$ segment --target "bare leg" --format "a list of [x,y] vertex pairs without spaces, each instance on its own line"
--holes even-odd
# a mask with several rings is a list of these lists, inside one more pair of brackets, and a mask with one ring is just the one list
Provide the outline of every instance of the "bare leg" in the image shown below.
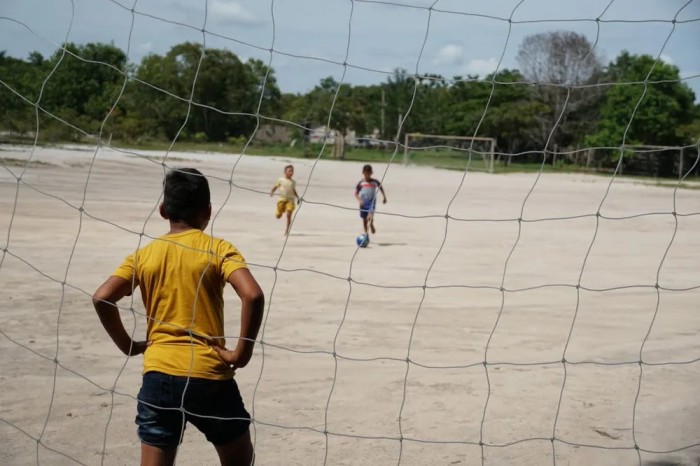
[[287,219],[286,226],[285,235],[288,235],[290,231],[292,215],[292,213],[291,211],[287,211]]
[[372,213],[371,215],[370,213],[368,217],[369,221],[369,226],[372,234],[376,234],[376,230],[374,224],[374,214]]
[[252,466],[254,463],[254,452],[250,436],[250,431],[245,431],[247,432],[234,440],[224,445],[216,446],[216,450],[219,456],[222,466]]
[[368,232],[368,220],[366,217],[362,219],[363,221],[363,226],[365,234],[369,233]]
[[141,451],[141,466],[170,466],[174,464],[177,451],[177,446],[172,446],[164,447],[149,445],[142,442]]

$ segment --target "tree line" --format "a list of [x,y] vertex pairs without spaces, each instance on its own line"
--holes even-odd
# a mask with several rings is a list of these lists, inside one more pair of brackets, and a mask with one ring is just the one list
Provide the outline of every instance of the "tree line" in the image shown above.
[[[279,88],[274,70],[255,58],[244,62],[230,50],[207,48],[195,43],[176,44],[165,55],[149,54],[139,64],[129,63],[125,52],[113,45],[100,43],[76,44],[69,42],[47,59],[35,51],[24,60],[0,53],[0,131],[28,135],[37,129],[37,103],[41,136],[49,140],[78,139],[86,133],[128,142],[151,140],[182,140],[233,143],[248,139],[259,123],[289,124],[300,138],[304,127],[327,125],[344,133],[375,134],[384,141],[402,141],[402,133],[496,137],[498,153],[523,154],[558,151],[565,152],[587,147],[601,147],[607,164],[615,163],[623,139],[627,145],[680,146],[697,146],[700,135],[700,108],[691,89],[681,79],[678,67],[649,56],[624,52],[605,65],[587,38],[575,32],[561,31],[527,36],[518,48],[518,69],[503,69],[483,77],[471,75],[448,78],[435,74],[416,76],[398,68],[381,83],[355,86],[326,77],[307,93],[285,93]],[[669,175],[674,167],[657,168],[658,175]]]

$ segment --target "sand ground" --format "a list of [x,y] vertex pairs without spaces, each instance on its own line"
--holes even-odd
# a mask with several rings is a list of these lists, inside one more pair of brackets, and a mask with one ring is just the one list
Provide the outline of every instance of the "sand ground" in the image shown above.
[[[236,375],[252,417],[259,465],[482,465],[510,465],[576,465],[699,464],[700,448],[700,190],[677,190],[617,178],[602,204],[610,179],[598,176],[537,174],[487,175],[414,167],[375,165],[375,174],[384,180],[389,202],[379,207],[376,233],[367,249],[357,250],[354,240],[361,226],[352,191],[361,173],[361,164],[294,159],[298,189],[305,196],[287,241],[268,192],[288,161],[282,158],[180,153],[168,156],[168,165],[197,167],[210,177],[215,215],[212,231],[238,245],[265,291],[268,305],[262,339],[251,364]],[[156,211],[163,172],[162,154],[125,154],[106,150],[3,147],[0,153],[0,261],[0,465],[137,464],[139,452],[134,423],[141,357],[126,359],[111,343],[91,308],[90,295],[129,252],[168,229]],[[216,454],[201,434],[189,426],[177,464],[216,464]],[[238,335],[239,309],[234,291],[226,290],[226,335]],[[143,336],[145,318],[123,311],[126,326]],[[26,171],[22,161],[31,155],[33,162]]]

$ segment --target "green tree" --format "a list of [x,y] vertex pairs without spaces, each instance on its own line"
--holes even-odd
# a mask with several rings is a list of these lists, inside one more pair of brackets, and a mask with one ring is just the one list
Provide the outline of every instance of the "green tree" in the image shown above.
[[[59,49],[44,64],[42,60],[39,65],[47,76],[55,68],[54,72],[48,78],[40,104],[48,111],[64,118],[70,123],[88,132],[96,132],[117,99],[124,83],[127,59],[123,51],[112,45],[97,43],[90,43],[80,46],[68,42],[64,46],[65,52]],[[33,62],[39,61],[37,56],[33,56]]]
[[[289,121],[297,125],[307,127],[312,124],[311,119],[311,110],[306,105],[306,95],[302,94],[282,93],[280,99],[281,115],[282,119]],[[298,129],[299,135],[301,135],[301,129]]]
[[330,122],[330,128],[346,133],[350,126],[351,86],[337,82],[331,75],[320,80],[319,84],[301,98],[296,104],[293,120],[301,124],[326,125]]
[[[138,113],[140,119],[148,123],[147,127],[157,130],[170,140],[178,134],[182,137],[222,141],[230,137],[249,136],[256,125],[255,115],[261,94],[263,98],[262,113],[270,112],[273,116],[279,113],[280,95],[272,69],[268,74],[266,65],[256,59],[244,64],[233,52],[221,49],[207,49],[203,52],[201,44],[183,43],[173,47],[165,56],[149,55],[142,60],[137,73],[137,84],[132,90],[133,97],[131,101],[139,105],[130,110]],[[266,75],[265,90],[263,94],[262,85]]]
[[600,78],[602,65],[592,45],[584,35],[570,31],[556,31],[526,36],[520,46],[517,58],[523,78],[534,85],[533,96],[541,105],[541,112],[536,116],[540,121],[540,131],[534,135],[541,150],[549,140],[549,148],[570,146],[582,141],[583,134],[588,134],[592,128],[591,124],[595,119],[595,109],[599,104],[600,93],[595,85]]
[[[678,130],[692,123],[693,119],[695,95],[688,85],[680,81],[679,71],[676,66],[659,61],[648,55],[633,55],[624,50],[609,66],[606,75],[607,81],[612,84],[605,94],[596,130],[587,139],[588,145],[596,147],[617,147],[621,145],[658,145],[671,146],[680,145],[688,141],[688,135]],[[655,158],[647,162],[645,171],[648,175],[661,176],[671,176],[674,172],[674,159],[671,153],[666,152],[654,156]],[[620,155],[620,150],[610,150],[603,153],[606,158],[602,163],[607,164],[617,163]]]
[[692,115],[689,122],[678,127],[676,133],[683,145],[696,145],[700,144],[700,104],[695,104],[691,113]]
[[445,132],[450,135],[461,136],[490,136],[484,133],[485,129],[481,127],[476,135],[478,126],[487,107],[492,90],[491,84],[482,80],[476,75],[469,75],[464,78],[456,77],[449,91],[449,99],[444,110],[449,118],[445,125]]
[[606,75],[607,81],[612,84],[605,94],[596,131],[586,140],[589,145],[601,147],[616,147],[623,143],[623,137],[629,125],[624,142],[629,145],[635,144],[656,145],[674,145],[683,143],[683,138],[677,134],[677,128],[692,122],[693,116],[695,95],[688,85],[680,81],[679,71],[676,66],[659,61],[648,55],[633,55],[624,50],[609,66]]
[[[136,81],[131,85],[125,98],[127,105],[127,114],[132,116],[135,121],[139,122],[142,129],[142,136],[157,137],[161,136],[172,139],[177,135],[186,118],[188,107],[186,101],[189,96],[184,81],[185,73],[183,64],[171,57],[149,54],[143,58],[136,73]],[[190,77],[189,85],[193,84]]]
[[[415,77],[402,68],[398,68],[388,77],[386,82],[381,85],[385,92],[385,121],[383,139],[392,140],[397,136],[401,142],[404,133],[421,131],[420,124],[420,107],[415,105],[414,97],[414,89],[417,93]],[[400,119],[403,123],[401,130],[401,134],[398,134],[398,127]]]
[[[541,150],[542,146],[537,141],[543,130],[543,121],[542,116],[550,109],[536,97],[535,92],[531,85],[523,83],[524,79],[518,70],[503,69],[496,74],[487,76],[486,82],[494,82],[493,90],[481,129],[480,135],[496,138],[499,150],[510,154],[532,150]],[[506,162],[510,161],[509,157]]]
[[536,143],[542,130],[542,115],[548,111],[548,107],[537,100],[532,86],[523,82],[525,78],[516,70],[505,69],[488,75],[482,79],[477,76],[455,77],[445,100],[436,110],[442,113],[445,120],[444,133],[457,136],[495,137],[499,151],[510,153],[543,148]]
[[29,62],[6,55],[5,51],[0,51],[0,101],[0,128],[19,133],[25,133],[35,129],[36,123],[35,108],[31,105],[38,99],[42,76],[41,63],[37,64],[32,63],[31,56]]
[[251,58],[245,64],[249,69],[255,79],[255,86],[256,94],[259,99],[262,95],[260,114],[270,117],[277,118],[281,116],[282,107],[281,98],[281,92],[278,86],[274,70],[266,65],[263,61]]
[[[406,120],[405,127],[405,132],[412,132],[416,131],[426,134],[445,134],[445,126],[450,116],[445,111],[450,102],[447,80],[440,75],[434,74],[426,74],[418,78],[414,101]],[[408,92],[413,92],[412,86],[405,86],[411,90]]]

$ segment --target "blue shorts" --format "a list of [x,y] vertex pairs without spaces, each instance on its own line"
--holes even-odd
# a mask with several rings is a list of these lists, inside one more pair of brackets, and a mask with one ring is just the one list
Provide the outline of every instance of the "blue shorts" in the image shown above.
[[360,217],[364,219],[365,218],[367,218],[369,214],[373,214],[375,212],[376,206],[376,201],[372,201],[361,204],[360,209]]
[[137,414],[135,421],[138,426],[137,432],[142,443],[155,446],[178,446],[181,442],[186,422],[190,422],[206,436],[207,440],[216,445],[224,445],[243,435],[249,428],[250,416],[245,408],[236,383],[233,379],[229,380],[213,380],[198,378],[189,378],[169,375],[158,372],[149,372],[143,375],[143,383],[138,395]]

